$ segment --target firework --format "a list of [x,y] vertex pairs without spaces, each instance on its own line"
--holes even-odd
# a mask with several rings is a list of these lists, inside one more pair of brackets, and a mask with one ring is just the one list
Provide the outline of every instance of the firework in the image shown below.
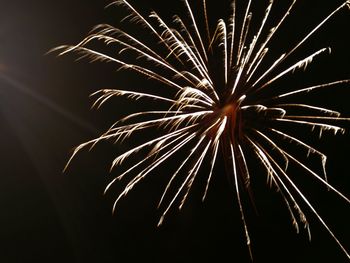
[[[158,224],[161,224],[169,210],[176,205],[182,207],[201,168],[206,170],[206,185],[203,191],[203,201],[206,196],[220,151],[224,159],[226,171],[235,193],[250,254],[250,239],[241,198],[241,191],[249,191],[251,176],[246,155],[251,152],[266,170],[270,186],[276,188],[285,202],[297,232],[300,223],[304,224],[310,235],[309,224],[300,204],[307,206],[350,259],[349,254],[290,176],[288,170],[288,163],[298,166],[350,204],[349,199],[328,183],[326,173],[326,155],[291,133],[279,128],[282,124],[295,127],[302,126],[318,131],[320,136],[327,130],[335,134],[345,132],[337,123],[350,120],[340,117],[340,113],[326,108],[300,103],[284,103],[284,99],[317,90],[342,85],[349,85],[350,79],[342,80],[295,89],[273,91],[274,84],[298,69],[305,69],[315,57],[330,52],[330,48],[322,48],[291,64],[287,59],[307,41],[321,27],[343,8],[350,7],[350,1],[344,2],[326,17],[319,24],[288,51],[281,54],[265,70],[260,70],[270,54],[269,44],[296,4],[296,0],[289,4],[271,28],[267,26],[271,16],[271,11],[276,3],[272,0],[268,1],[265,11],[258,23],[253,26],[252,1],[248,0],[243,13],[238,12],[238,1],[232,1],[230,18],[226,21],[221,18],[213,29],[210,24],[206,0],[202,2],[203,21],[199,21],[188,1],[184,0],[185,17],[175,16],[171,24],[167,23],[154,11],[147,17],[138,12],[127,0],[117,0],[110,5],[122,6],[129,11],[128,19],[152,35],[153,44],[149,44],[149,37],[143,41],[123,30],[106,24],[96,26],[88,36],[75,46],[59,46],[60,55],[74,51],[95,61],[105,61],[115,63],[123,70],[129,70],[160,83],[165,91],[160,95],[147,88],[140,90],[103,89],[93,94],[98,97],[94,105],[98,107],[113,97],[125,97],[131,100],[150,100],[150,110],[133,113],[118,121],[101,136],[76,147],[72,158],[84,147],[92,147],[101,140],[112,140],[120,142],[134,134],[145,131],[154,131],[154,136],[120,155],[112,163],[111,169],[121,164],[132,156],[147,152],[144,158],[132,164],[106,187],[106,191],[117,181],[125,178],[129,181],[114,203],[113,211],[121,198],[157,168],[181,153],[185,153],[182,162],[174,169],[160,199],[159,206],[165,206]],[[322,172],[315,172],[307,163],[294,155],[283,143],[284,140],[296,145],[319,158]],[[102,42],[115,53],[94,48],[94,42]],[[160,109],[153,101],[166,106]],[[175,187],[174,194],[169,192]],[[180,177],[181,184],[176,184]]]

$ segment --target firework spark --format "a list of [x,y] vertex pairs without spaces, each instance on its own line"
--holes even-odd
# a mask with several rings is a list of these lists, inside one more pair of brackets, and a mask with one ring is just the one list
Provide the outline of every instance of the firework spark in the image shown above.
[[[252,27],[252,0],[247,1],[242,17],[238,11],[238,2],[232,1],[232,12],[228,21],[220,18],[215,27],[211,29],[206,0],[202,1],[203,21],[199,23],[188,1],[184,0],[185,19],[175,15],[171,24],[167,23],[154,11],[147,17],[138,12],[127,0],[119,0],[110,4],[122,6],[129,11],[128,19],[151,33],[155,47],[122,30],[107,24],[97,25],[90,35],[75,46],[59,46],[60,55],[74,51],[95,61],[104,61],[116,63],[120,69],[130,70],[162,84],[166,89],[162,95],[143,90],[133,91],[114,89],[103,89],[92,95],[99,96],[94,105],[99,107],[111,98],[119,96],[134,100],[142,99],[156,101],[168,106],[161,110],[154,106],[151,110],[133,113],[120,120],[101,136],[78,146],[73,153],[72,158],[84,147],[92,147],[101,140],[112,140],[119,142],[138,132],[157,129],[153,138],[123,153],[114,160],[111,169],[122,164],[125,160],[142,151],[148,151],[147,155],[118,176],[106,187],[106,191],[117,181],[127,177],[131,178],[114,203],[113,212],[120,199],[153,171],[179,153],[185,152],[185,157],[170,178],[160,199],[159,206],[166,202],[159,224],[161,224],[169,210],[176,204],[181,208],[186,200],[200,169],[204,167],[208,168],[203,198],[205,199],[220,151],[224,154],[225,166],[235,193],[250,254],[250,238],[241,199],[241,191],[249,190],[251,177],[246,157],[248,150],[258,159],[266,170],[269,184],[277,189],[285,202],[297,232],[302,222],[310,234],[309,225],[300,203],[309,208],[349,258],[349,254],[288,173],[289,162],[298,166],[350,204],[349,199],[328,183],[326,173],[326,155],[292,134],[279,129],[279,124],[308,127],[319,132],[331,131],[335,134],[345,132],[337,123],[350,120],[340,117],[340,113],[329,109],[300,103],[283,103],[283,99],[321,89],[350,84],[349,79],[320,84],[298,89],[293,89],[270,95],[272,84],[299,69],[305,69],[315,57],[330,52],[330,48],[322,48],[292,64],[286,60],[339,11],[350,6],[350,1],[344,2],[324,19],[292,48],[275,59],[266,70],[260,70],[270,51],[268,46],[296,4],[296,0],[292,1],[272,28],[267,27],[275,2],[269,0],[258,26]],[[321,173],[316,172],[284,146],[280,141],[287,141],[320,158]],[[114,51],[118,51],[118,56],[95,49],[92,44],[99,40]],[[169,198],[169,191],[181,175],[185,177]],[[209,165],[205,165],[205,160],[210,160]]]

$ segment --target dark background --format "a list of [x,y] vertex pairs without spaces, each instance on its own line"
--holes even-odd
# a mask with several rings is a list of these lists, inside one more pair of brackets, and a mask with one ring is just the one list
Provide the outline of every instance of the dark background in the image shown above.
[[[0,9],[0,227],[0,262],[162,262],[250,262],[238,211],[222,170],[218,169],[205,203],[200,202],[200,189],[195,191],[180,213],[170,213],[164,225],[157,229],[158,219],[161,213],[155,208],[163,186],[157,186],[157,179],[147,180],[134,189],[119,205],[116,213],[112,216],[111,209],[117,191],[103,195],[104,188],[113,175],[108,174],[109,165],[119,148],[105,143],[90,152],[82,151],[64,175],[62,171],[74,146],[97,136],[111,125],[120,112],[126,110],[126,103],[104,108],[100,111],[90,110],[92,100],[88,97],[90,93],[104,87],[122,88],[132,82],[132,75],[115,72],[115,66],[101,63],[90,64],[86,61],[75,63],[72,55],[57,58],[55,54],[44,55],[50,49],[62,44],[73,44],[82,39],[95,24],[107,22],[117,25],[122,13],[117,6],[103,10],[108,1],[99,0],[21,1],[1,0]],[[313,241],[309,243],[305,230],[298,236],[291,225],[288,213],[278,194],[266,186],[263,179],[255,191],[259,213],[248,212],[253,251],[255,262],[346,262],[346,257],[319,222],[308,212]],[[332,56],[322,56],[305,74],[305,79],[297,76],[297,82],[303,80],[318,83],[349,78],[350,40],[349,35],[350,11],[344,9],[310,40],[296,55],[308,55],[317,48],[332,46]],[[297,4],[295,12],[274,42],[275,50],[285,50],[292,41],[299,39],[329,12],[343,1],[309,1]],[[332,193],[325,190],[318,182],[305,192],[345,246],[350,250],[349,205]],[[327,168],[331,184],[349,196],[349,150],[350,136],[348,132],[344,136],[326,134],[321,141],[314,141],[329,157]],[[315,105],[324,105],[350,116],[349,91],[342,87],[319,93],[315,98]],[[168,15],[181,9],[181,1],[135,1],[133,3],[142,10],[153,8]],[[210,13],[218,15],[228,10],[229,3],[211,1]],[[253,176],[266,177],[256,167]],[[350,128],[345,122],[343,127]]]

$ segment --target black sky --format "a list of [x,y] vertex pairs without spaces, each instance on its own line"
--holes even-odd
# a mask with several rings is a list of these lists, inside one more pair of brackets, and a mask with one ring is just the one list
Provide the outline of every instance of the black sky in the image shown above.
[[[46,52],[59,45],[76,43],[84,37],[94,25],[106,22],[117,24],[123,12],[117,7],[104,9],[107,0],[37,0],[33,1],[1,0],[0,9],[0,239],[0,262],[168,262],[250,262],[238,211],[224,175],[219,168],[205,204],[200,202],[201,190],[196,189],[182,211],[171,213],[162,227],[156,227],[160,213],[155,207],[164,185],[158,187],[159,179],[166,171],[161,169],[158,174],[137,187],[121,202],[116,214],[111,214],[113,200],[119,188],[103,197],[103,189],[113,176],[108,174],[109,165],[119,147],[103,143],[91,152],[82,152],[72,164],[66,174],[62,171],[73,147],[98,135],[111,125],[120,112],[126,110],[127,104],[115,104],[98,111],[90,110],[92,100],[88,97],[90,93],[104,87],[123,87],[133,76],[116,73],[114,66],[101,63],[89,64],[86,60],[75,62],[73,56],[57,57]],[[296,235],[286,209],[278,194],[266,186],[263,179],[257,179],[262,182],[256,190],[258,214],[248,211],[255,262],[333,262],[338,263],[347,262],[346,257],[319,222],[309,213],[313,242],[309,243],[305,230]],[[310,82],[317,78],[322,82],[350,78],[350,39],[348,34],[350,23],[350,11],[344,10],[333,19],[297,54],[308,55],[317,48],[332,46],[332,55],[317,60],[304,77],[297,76],[297,83]],[[331,184],[349,196],[350,192],[349,155],[350,136],[348,131],[344,136],[325,135],[321,141],[314,141],[329,157],[327,168]],[[307,193],[344,245],[350,250],[349,204],[322,188],[321,184],[315,183]],[[299,37],[343,1],[339,0],[321,4],[315,0],[298,4],[295,13],[274,45],[277,50],[294,40],[291,35]],[[339,111],[350,117],[349,91],[343,87],[319,94],[314,102]],[[144,10],[155,9],[168,15],[181,10],[181,3],[161,1],[134,1],[135,5]],[[218,16],[229,9],[227,4],[212,1],[210,11]],[[350,131],[350,125],[344,122],[344,126]],[[262,172],[255,175],[266,178]]]

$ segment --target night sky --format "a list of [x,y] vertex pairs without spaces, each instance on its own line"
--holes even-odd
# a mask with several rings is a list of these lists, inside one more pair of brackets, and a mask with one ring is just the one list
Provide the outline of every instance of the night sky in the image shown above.
[[[107,22],[117,26],[125,11],[120,7],[103,8],[110,2],[106,0],[37,0],[33,1],[13,0],[1,0],[0,9],[0,238],[0,262],[231,262],[250,262],[238,208],[222,168],[217,168],[206,202],[201,202],[202,184],[195,185],[188,201],[180,212],[174,209],[158,229],[157,224],[161,211],[156,208],[164,186],[165,167],[136,187],[119,204],[116,213],[112,215],[113,202],[123,185],[117,186],[103,196],[104,187],[119,172],[108,173],[111,161],[124,147],[103,142],[90,152],[82,150],[66,172],[62,172],[74,146],[98,136],[132,106],[124,101],[114,102],[98,111],[90,109],[93,101],[88,95],[101,88],[126,88],[131,84],[145,84],[142,78],[116,71],[115,64],[89,63],[86,59],[76,62],[73,54],[58,58],[55,53],[46,54],[50,49],[63,44],[75,44],[85,36],[94,25]],[[298,236],[291,224],[288,212],[278,193],[265,184],[265,172],[257,165],[252,165],[252,177],[257,178],[254,187],[257,211],[251,208],[246,210],[251,234],[254,262],[328,262],[341,263],[347,260],[340,248],[314,216],[305,209],[311,225],[312,242],[308,241],[307,233],[303,229]],[[296,57],[306,56],[318,49],[331,46],[333,54],[319,57],[304,74],[296,73],[295,84],[318,83],[350,78],[350,39],[349,35],[350,11],[344,9],[296,53]],[[305,176],[306,194],[343,244],[350,251],[349,204],[316,182],[310,181],[308,174],[295,170],[296,176]],[[272,54],[288,50],[290,43],[302,37],[324,17],[341,4],[342,0],[320,1],[312,0],[297,4],[294,14],[274,41]],[[317,131],[309,141],[329,157],[327,168],[330,183],[346,195],[350,197],[349,151],[350,141],[350,123],[341,123],[348,131],[343,135],[333,136],[327,132],[319,142]],[[342,112],[344,116],[350,116],[350,87],[341,87],[316,93],[310,102]],[[181,12],[182,1],[133,0],[134,5],[147,13],[151,8],[168,17],[175,12]],[[229,3],[210,1],[210,12],[217,18],[228,10]],[[180,160],[174,160],[170,165],[177,165]],[[250,202],[245,200],[244,205],[250,206]]]

